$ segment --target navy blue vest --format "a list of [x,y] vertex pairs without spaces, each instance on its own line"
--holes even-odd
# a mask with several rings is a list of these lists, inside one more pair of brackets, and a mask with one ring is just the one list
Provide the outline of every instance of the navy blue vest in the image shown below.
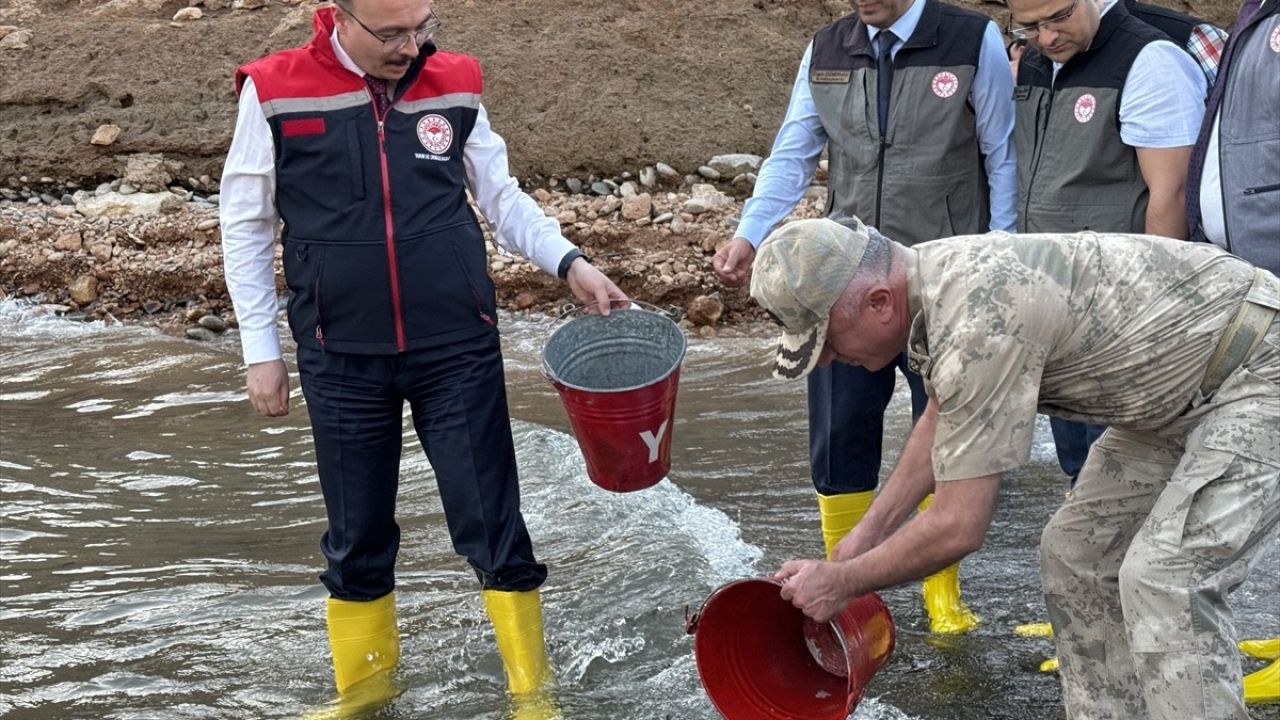
[[316,35],[307,45],[268,56],[240,68],[238,81],[251,76],[273,135],[276,169],[276,205],[283,222],[283,267],[290,293],[288,316],[293,335],[298,344],[349,353],[386,354],[443,344],[496,331],[495,292],[488,274],[483,233],[466,200],[463,148],[477,118],[483,85],[479,65],[472,57],[443,52],[420,56],[400,83],[387,115],[380,119],[363,78],[341,66],[331,47],[332,9],[316,11]]

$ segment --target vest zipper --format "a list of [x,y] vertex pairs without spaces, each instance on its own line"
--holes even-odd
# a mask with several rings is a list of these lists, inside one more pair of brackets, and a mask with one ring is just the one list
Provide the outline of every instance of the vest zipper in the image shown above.
[[313,293],[315,298],[316,310],[316,322],[314,336],[324,351],[325,347],[325,340],[323,332],[323,321],[321,287],[324,267],[323,254],[317,264],[317,269],[316,278],[313,285]]
[[881,217],[885,157],[887,144],[882,134],[881,140],[879,145],[877,167],[877,183],[875,207],[875,219],[874,226],[878,231],[882,226]]
[[373,106],[377,121],[379,152],[382,180],[384,219],[386,238],[386,244],[393,309],[393,318],[396,334],[397,351],[404,352],[406,347],[396,255],[394,230],[391,204],[389,171],[385,139],[384,116],[378,117],[376,101]]

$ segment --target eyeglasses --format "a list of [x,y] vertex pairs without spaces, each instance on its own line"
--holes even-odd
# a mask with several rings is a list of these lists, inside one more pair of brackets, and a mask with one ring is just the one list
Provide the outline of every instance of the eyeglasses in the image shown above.
[[415,47],[420,47],[430,40],[442,28],[443,22],[433,13],[417,30],[385,37],[373,31],[349,10],[343,7],[343,12],[349,16],[367,32],[382,43],[382,49],[388,52],[397,51],[403,48],[411,41]]
[[1007,30],[1015,39],[1022,40],[1037,36],[1044,29],[1054,29],[1060,26],[1070,19],[1080,0],[1074,0],[1069,7],[1040,22],[1029,25],[1022,25],[1014,23],[1010,20]]

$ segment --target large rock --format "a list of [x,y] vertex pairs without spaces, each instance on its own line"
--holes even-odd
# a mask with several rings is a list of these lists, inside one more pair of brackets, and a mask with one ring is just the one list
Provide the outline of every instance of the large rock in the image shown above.
[[54,249],[70,252],[76,252],[81,250],[83,245],[82,235],[79,231],[65,234],[57,238],[54,243]]
[[634,196],[627,197],[622,200],[622,208],[621,213],[623,218],[632,221],[650,217],[652,210],[652,199],[650,193],[642,193]]
[[688,307],[686,317],[696,326],[713,326],[718,322],[724,311],[724,304],[716,295],[710,296],[700,296],[691,301]]
[[763,157],[752,154],[726,154],[715,156],[709,161],[708,166],[718,172],[722,177],[731,178],[747,173],[758,173],[763,161]]
[[110,240],[105,240],[92,243],[89,247],[89,251],[98,262],[106,262],[112,258],[114,246]]
[[68,288],[71,299],[77,304],[83,307],[93,302],[98,297],[98,280],[92,275],[81,275],[74,280]]
[[114,143],[121,133],[121,127],[111,124],[106,124],[98,127],[90,141],[90,144],[102,146],[110,145]]
[[183,207],[184,201],[172,193],[166,192],[136,193],[125,195],[113,192],[105,195],[85,198],[76,204],[76,210],[87,217],[122,217],[132,215],[140,215],[177,212]]
[[127,157],[125,171],[123,179],[124,183],[134,186],[143,192],[156,192],[167,189],[174,179],[174,172],[181,170],[181,164],[166,160],[162,154],[139,153]]
[[26,49],[28,44],[33,37],[33,33],[30,29],[19,28],[11,26],[0,26],[0,49]]
[[[684,205],[686,211],[697,213],[734,204],[733,199],[718,189],[715,185],[704,183],[692,185],[691,192],[691,197]],[[703,210],[695,210],[694,207],[699,207]]]

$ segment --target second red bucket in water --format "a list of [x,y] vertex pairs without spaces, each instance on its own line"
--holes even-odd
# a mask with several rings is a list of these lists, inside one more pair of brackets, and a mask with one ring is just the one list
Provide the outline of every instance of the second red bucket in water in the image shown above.
[[827,624],[814,623],[780,595],[781,581],[773,578],[756,578],[730,582],[714,592],[687,624],[687,631],[694,635],[694,649],[699,676],[712,703],[727,720],[845,720],[861,701],[866,684],[887,660],[895,644],[895,631],[892,617],[879,596],[873,593],[857,598]]
[[612,310],[607,317],[578,309],[566,314],[566,321],[552,333],[543,351],[543,370],[560,395],[586,463],[588,477],[601,488],[621,493],[651,487],[670,471],[670,451],[680,367],[688,343],[684,334],[672,319],[658,310],[643,309],[632,300],[631,307]]

